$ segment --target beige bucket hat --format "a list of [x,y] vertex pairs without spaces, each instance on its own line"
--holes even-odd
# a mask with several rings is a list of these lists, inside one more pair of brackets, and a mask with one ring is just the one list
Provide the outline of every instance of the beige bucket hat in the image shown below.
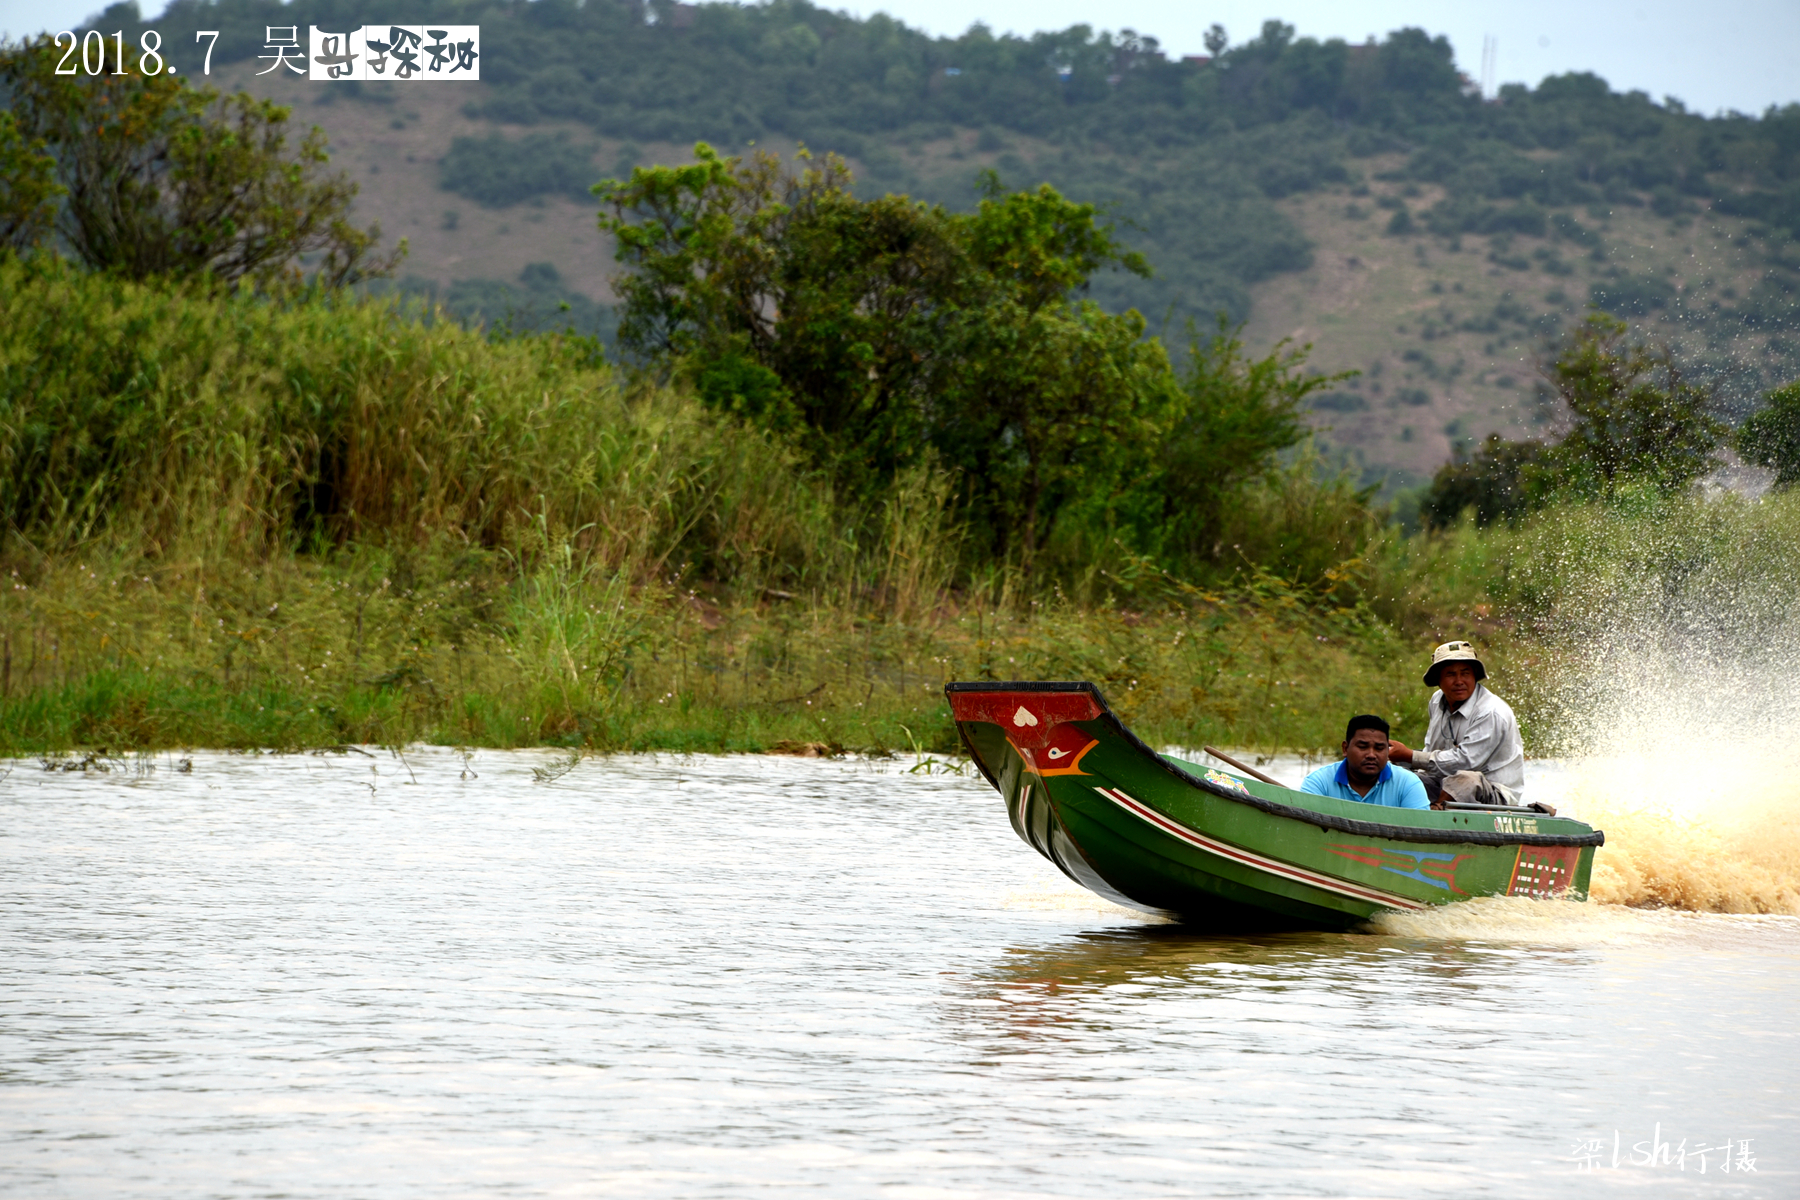
[[1487,673],[1472,644],[1466,641],[1451,641],[1438,646],[1434,651],[1431,663],[1422,679],[1426,686],[1437,687],[1443,666],[1447,663],[1465,661],[1473,663],[1477,681],[1486,679]]

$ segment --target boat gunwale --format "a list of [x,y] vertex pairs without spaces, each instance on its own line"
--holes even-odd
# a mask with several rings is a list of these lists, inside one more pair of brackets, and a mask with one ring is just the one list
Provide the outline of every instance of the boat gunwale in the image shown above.
[[[1262,798],[1212,782],[1191,772],[1155,750],[1127,728],[1108,705],[1097,685],[1088,681],[1054,682],[1035,681],[991,682],[947,682],[945,694],[989,692],[1085,692],[1098,704],[1100,716],[1114,734],[1180,781],[1215,796],[1247,805],[1263,812],[1343,833],[1414,843],[1575,847],[1604,846],[1604,832],[1597,829],[1588,834],[1503,833],[1498,831],[1449,830],[1415,826],[1389,825],[1333,815]],[[969,742],[958,721],[959,733],[977,766],[995,787],[998,782]]]

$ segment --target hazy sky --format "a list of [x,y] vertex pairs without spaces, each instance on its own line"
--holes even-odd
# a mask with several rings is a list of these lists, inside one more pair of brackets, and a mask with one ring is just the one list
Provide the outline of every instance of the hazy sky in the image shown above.
[[[893,0],[847,5],[862,16],[882,10],[931,33],[956,34],[980,19],[997,31],[1026,33],[1084,23],[1107,29],[1129,28],[1159,38],[1171,54],[1201,53],[1203,31],[1215,21],[1224,25],[1235,44],[1254,35],[1266,19],[1279,18],[1296,26],[1300,36],[1341,37],[1355,41],[1409,24],[1449,36],[1463,69],[1478,77],[1484,36],[1498,38],[1498,82],[1536,82],[1548,74],[1574,70],[1593,70],[1619,89],[1641,89],[1658,99],[1673,94],[1694,110],[1711,114],[1728,108],[1757,114],[1769,105],[1800,101],[1800,0],[1510,0],[1504,3],[1457,0],[1204,0]],[[13,35],[71,27],[104,7],[104,0],[0,0],[0,31]],[[147,0],[144,11],[158,11],[158,0]]]
[[885,10],[909,24],[934,33],[958,33],[979,17],[998,32],[1028,32],[1085,23],[1108,29],[1130,28],[1158,38],[1172,55],[1203,53],[1203,33],[1214,21],[1224,25],[1234,44],[1256,35],[1264,21],[1277,18],[1295,26],[1299,35],[1359,41],[1411,24],[1449,37],[1461,68],[1479,78],[1484,36],[1498,38],[1498,82],[1538,83],[1545,75],[1577,70],[1594,71],[1619,90],[1641,89],[1657,99],[1674,94],[1695,111],[1711,113],[1729,108],[1758,114],[1769,105],[1800,101],[1800,0],[1512,0],[1502,3],[1461,0],[1201,0],[889,0],[848,6],[861,15]]

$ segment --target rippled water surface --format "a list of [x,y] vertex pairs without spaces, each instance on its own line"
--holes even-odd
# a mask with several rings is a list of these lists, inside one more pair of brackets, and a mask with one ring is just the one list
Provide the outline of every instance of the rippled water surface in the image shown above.
[[458,756],[428,751],[406,756],[195,757],[192,773],[51,774],[19,762],[0,786],[0,1190],[20,1196],[704,1196],[796,1189],[832,1196],[1329,1196],[1800,1195],[1800,927],[1790,918],[1707,917],[1507,900],[1408,920],[1374,933],[1215,937],[1122,912],[1078,890],[1014,837],[996,796],[978,778],[908,775],[897,766],[737,757],[590,759],[553,782],[533,781],[544,754]]

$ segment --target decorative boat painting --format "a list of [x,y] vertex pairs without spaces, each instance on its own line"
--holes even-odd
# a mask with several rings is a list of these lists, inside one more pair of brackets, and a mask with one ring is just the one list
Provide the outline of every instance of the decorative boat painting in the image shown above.
[[1605,835],[1582,822],[1527,809],[1472,805],[1433,810],[1391,808],[1308,794],[1157,753],[1124,727],[1092,683],[951,683],[945,688],[959,731],[977,767],[1000,793],[1017,834],[1079,884],[1116,903],[1213,923],[1348,928],[1383,910],[1413,910],[1489,895],[1585,898],[1595,853]]

